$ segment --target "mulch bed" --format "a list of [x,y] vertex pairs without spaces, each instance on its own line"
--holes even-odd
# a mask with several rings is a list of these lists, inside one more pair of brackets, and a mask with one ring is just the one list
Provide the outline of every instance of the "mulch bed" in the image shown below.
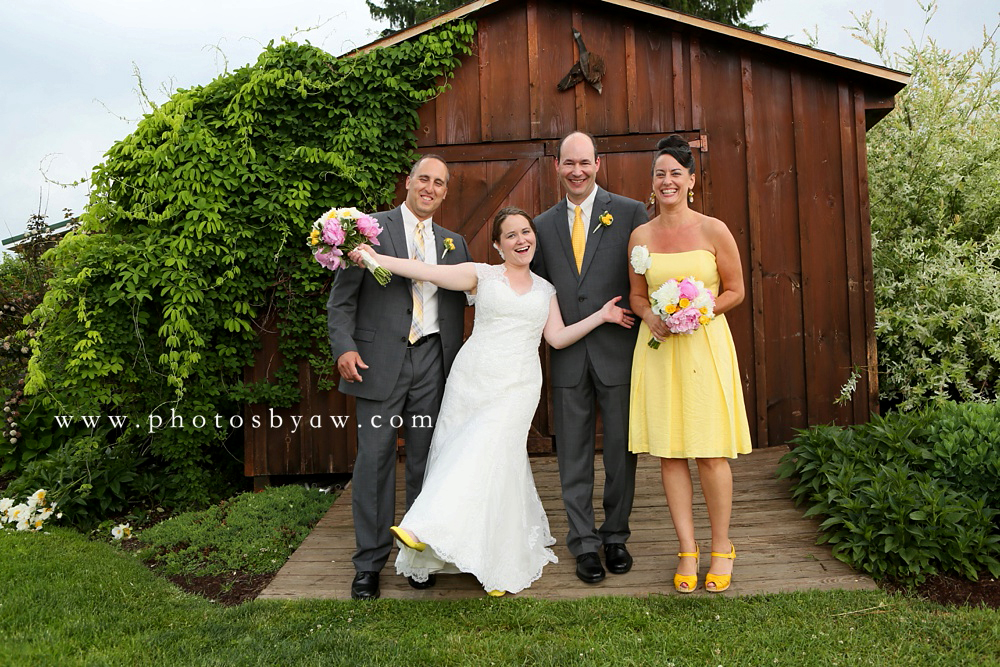
[[254,599],[263,591],[275,576],[277,572],[266,574],[253,574],[237,571],[232,574],[201,576],[184,576],[180,575],[168,577],[171,582],[186,592],[197,594],[225,606],[236,606]]
[[[951,575],[938,575],[929,578],[909,593],[913,595],[946,606],[967,606],[1000,609],[1000,581],[985,572],[980,574],[978,582]],[[893,592],[905,592],[906,588],[892,582],[880,584],[886,590]]]
[[[255,599],[273,579],[277,573],[257,574],[236,570],[229,573],[218,575],[174,575],[164,577],[169,581],[186,592],[202,596],[225,606],[236,606]],[[124,551],[137,552],[143,548],[137,539],[121,541],[120,546]],[[154,574],[159,574],[151,562],[145,563]]]

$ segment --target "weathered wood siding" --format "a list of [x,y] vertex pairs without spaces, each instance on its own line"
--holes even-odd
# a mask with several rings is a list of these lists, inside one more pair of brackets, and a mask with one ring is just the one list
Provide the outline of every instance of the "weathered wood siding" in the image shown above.
[[[592,1],[525,0],[488,6],[473,14],[478,26],[473,55],[465,57],[448,90],[419,109],[418,150],[442,155],[452,164],[448,197],[434,220],[465,235],[477,261],[498,262],[488,240],[491,217],[501,206],[516,205],[540,213],[561,197],[553,160],[558,139],[576,128],[596,135],[603,155],[599,183],[610,190],[642,201],[649,199],[651,155],[657,138],[678,131],[695,147],[698,175],[694,208],[725,221],[737,241],[744,269],[747,300],[728,317],[736,342],[752,434],[758,447],[785,443],[796,428],[831,421],[844,424],[866,421],[877,405],[872,277],[864,129],[892,106],[883,80],[623,7]],[[589,50],[603,56],[607,67],[602,95],[584,82],[563,93],[555,87],[578,57],[571,30],[579,29]],[[531,435],[532,451],[551,450],[548,401],[543,399]],[[862,374],[852,399],[841,405],[833,403],[855,369]]]
[[[745,269],[747,301],[729,316],[739,352],[750,419],[759,445],[784,443],[795,429],[811,423],[865,421],[875,405],[871,311],[871,276],[866,188],[862,189],[865,82],[850,82],[836,69],[737,43],[730,39],[604,5],[538,0],[479,14],[476,53],[466,59],[450,90],[421,108],[420,150],[430,153],[447,146],[450,155],[499,167],[498,177],[457,180],[439,216],[451,228],[484,223],[465,218],[511,165],[485,161],[506,142],[553,141],[575,128],[589,131],[610,146],[603,159],[601,185],[643,201],[649,194],[649,164],[656,135],[685,131],[705,135],[707,146],[696,152],[704,176],[698,185],[700,209],[727,222],[736,237]],[[511,196],[478,213],[486,217],[502,205],[517,204],[530,210],[543,211],[560,197],[552,163],[551,145],[537,167],[528,171]],[[571,29],[580,29],[589,51],[603,55],[607,66],[603,96],[583,83],[561,94],[554,86],[578,57]],[[611,146],[629,135],[651,135],[645,152],[616,153]],[[863,373],[854,399],[841,407],[833,402],[856,366]],[[456,171],[471,174],[474,169],[465,161]],[[468,123],[478,114],[481,126]]]

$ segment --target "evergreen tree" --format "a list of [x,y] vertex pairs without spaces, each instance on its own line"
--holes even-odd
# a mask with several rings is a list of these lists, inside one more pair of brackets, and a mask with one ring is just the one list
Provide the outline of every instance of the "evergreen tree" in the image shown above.
[[764,26],[752,26],[748,24],[744,20],[751,11],[757,0],[644,0],[646,2],[714,21],[758,32],[762,30]]
[[[366,0],[372,17],[377,20],[388,20],[390,27],[384,34],[404,29],[467,3],[462,0],[384,0],[378,1]],[[749,26],[744,20],[757,0],[645,0],[650,3],[703,18],[759,32],[764,26]]]

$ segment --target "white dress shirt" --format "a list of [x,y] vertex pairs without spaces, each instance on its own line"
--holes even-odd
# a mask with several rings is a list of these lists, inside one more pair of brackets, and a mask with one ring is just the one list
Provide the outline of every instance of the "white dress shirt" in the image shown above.
[[[424,316],[422,330],[424,336],[439,333],[437,287],[432,283],[423,280],[422,287]],[[414,257],[416,227],[419,221],[404,201],[401,208],[409,258]],[[436,248],[432,217],[423,221],[424,254],[425,252],[424,262],[433,265],[437,265]]]

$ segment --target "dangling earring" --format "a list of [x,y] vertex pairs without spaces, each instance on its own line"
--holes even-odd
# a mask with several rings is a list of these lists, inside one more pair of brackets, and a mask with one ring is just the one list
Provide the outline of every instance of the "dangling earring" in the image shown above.
[[651,191],[648,202],[650,206],[654,205],[656,200],[655,199],[655,193]]
[[505,262],[505,256],[503,252],[498,245],[494,244],[494,246],[493,246],[499,255],[501,260]]
[[693,203],[694,201],[694,194],[693,189],[689,189],[687,196],[689,204]]

